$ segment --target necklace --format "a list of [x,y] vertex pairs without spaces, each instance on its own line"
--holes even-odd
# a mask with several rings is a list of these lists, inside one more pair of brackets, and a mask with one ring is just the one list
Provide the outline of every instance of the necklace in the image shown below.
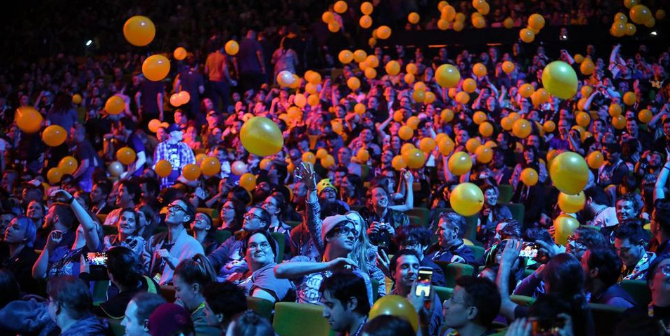
[[359,336],[361,333],[363,328],[367,321],[367,317],[366,315],[359,325],[355,333],[350,336]]

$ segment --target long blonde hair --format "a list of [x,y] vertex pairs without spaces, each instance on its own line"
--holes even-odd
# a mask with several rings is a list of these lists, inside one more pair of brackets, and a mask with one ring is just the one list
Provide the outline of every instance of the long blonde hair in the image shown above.
[[350,211],[345,214],[347,218],[360,224],[360,230],[358,238],[352,250],[349,254],[350,258],[354,260],[358,265],[362,272],[368,273],[369,270],[368,265],[368,259],[367,252],[374,246],[370,243],[366,232],[367,228],[366,222],[360,214],[356,211]]

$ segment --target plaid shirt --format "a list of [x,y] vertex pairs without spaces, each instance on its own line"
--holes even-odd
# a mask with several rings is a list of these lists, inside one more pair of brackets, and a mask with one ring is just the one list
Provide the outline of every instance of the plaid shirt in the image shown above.
[[173,173],[169,176],[161,179],[161,187],[169,187],[174,183],[181,173],[183,167],[188,164],[195,164],[196,162],[194,154],[191,148],[183,142],[177,142],[175,145],[165,141],[158,144],[154,153],[154,163],[163,160],[167,160],[172,165]]

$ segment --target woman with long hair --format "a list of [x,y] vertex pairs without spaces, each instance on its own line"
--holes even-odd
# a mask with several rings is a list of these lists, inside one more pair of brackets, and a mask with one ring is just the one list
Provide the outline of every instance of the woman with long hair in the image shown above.
[[205,311],[205,298],[203,294],[205,288],[209,283],[216,282],[216,273],[206,257],[200,254],[196,254],[192,259],[187,259],[180,262],[176,268],[174,274],[173,282],[175,289],[175,297],[178,303],[191,313],[191,318],[195,327],[196,333],[210,335],[220,335],[220,330],[207,322]]
[[107,251],[114,246],[124,246],[134,251],[138,257],[142,255],[146,242],[139,232],[140,225],[138,213],[132,208],[123,208],[120,213],[116,225],[118,233],[113,235],[108,235],[103,238],[103,251]]
[[351,206],[356,205],[364,205],[364,191],[363,182],[360,176],[353,174],[347,174],[342,180],[340,191],[340,196],[341,200],[345,202]]
[[220,212],[220,216],[221,224],[217,230],[227,230],[232,232],[230,233],[234,233],[242,228],[243,217],[246,212],[246,205],[236,199],[230,199],[223,203]]
[[218,243],[214,240],[212,232],[213,230],[213,223],[211,218],[207,214],[201,213],[196,213],[195,220],[191,222],[190,226],[193,235],[200,243],[202,245],[206,255],[207,255],[214,251],[218,247]]
[[522,171],[527,168],[532,168],[537,172],[538,176],[538,183],[543,184],[546,180],[548,176],[546,165],[539,160],[540,159],[538,150],[535,147],[529,146],[524,149],[523,154],[523,160],[515,166],[510,182],[511,185],[515,188],[517,187],[520,180]]

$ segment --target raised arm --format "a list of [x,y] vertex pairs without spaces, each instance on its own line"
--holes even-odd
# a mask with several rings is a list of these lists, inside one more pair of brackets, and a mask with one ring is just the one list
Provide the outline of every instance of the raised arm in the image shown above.
[[659,175],[655,184],[654,195],[654,201],[665,198],[665,192],[664,188],[667,183],[668,177],[670,174],[670,155],[668,155],[668,158],[665,163],[659,174]]
[[316,176],[313,167],[310,163],[302,162],[300,166],[296,169],[299,169],[297,177],[303,181],[307,187],[306,208],[306,222],[309,233],[321,255],[323,254],[325,249],[325,245],[321,237],[321,232],[322,222],[320,216],[320,206],[316,189]]
[[98,251],[101,244],[96,228],[97,225],[89,214],[77,200],[68,192],[64,190],[56,190],[55,194],[59,193],[63,195],[68,201],[73,212],[83,228],[86,240],[86,245],[90,251]]
[[501,260],[496,282],[501,296],[501,307],[500,314],[510,320],[515,318],[514,314],[517,304],[511,301],[509,290],[509,280],[512,266],[518,257],[521,249],[521,242],[516,240],[508,240],[507,244],[503,252],[502,258]]
[[414,200],[413,191],[413,187],[414,177],[411,172],[407,170],[403,172],[403,178],[405,182],[406,192],[405,204],[399,205],[395,205],[390,207],[391,209],[404,212],[413,209]]
[[321,272],[338,268],[343,268],[347,266],[352,267],[356,267],[356,263],[352,260],[347,258],[338,258],[328,262],[303,262],[301,261],[285,262],[274,267],[275,276],[280,279],[294,279],[302,277],[309,274]]

